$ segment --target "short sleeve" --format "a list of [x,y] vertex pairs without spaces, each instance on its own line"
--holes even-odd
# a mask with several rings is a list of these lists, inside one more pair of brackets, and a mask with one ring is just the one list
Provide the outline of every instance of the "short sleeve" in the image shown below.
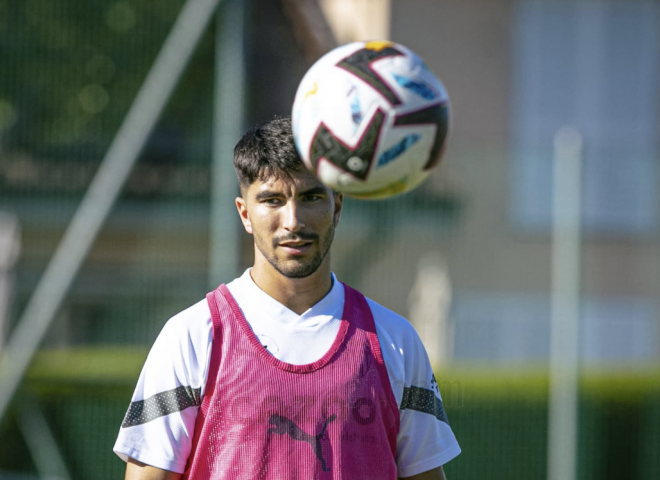
[[117,455],[125,461],[130,457],[148,465],[183,474],[191,448],[197,414],[204,391],[212,342],[212,324],[207,303],[204,299],[170,319],[166,324],[153,345],[145,363],[113,449]]
[[368,299],[374,318],[383,357],[400,413],[400,427],[397,439],[397,448],[396,459],[399,477],[409,477],[439,467],[457,456],[461,451],[446,414],[438,386],[425,349],[421,340],[411,324],[404,318],[373,301]]

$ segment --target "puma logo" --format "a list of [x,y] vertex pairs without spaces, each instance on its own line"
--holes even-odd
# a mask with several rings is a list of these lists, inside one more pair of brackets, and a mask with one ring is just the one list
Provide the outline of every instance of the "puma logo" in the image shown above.
[[326,420],[320,433],[316,436],[307,434],[291,420],[283,416],[276,414],[272,414],[268,422],[275,426],[268,429],[267,433],[274,433],[280,435],[288,434],[293,439],[297,441],[302,441],[310,444],[315,454],[320,461],[323,472],[328,471],[325,460],[322,455],[321,439],[325,434],[326,429],[329,423],[333,422],[337,418],[334,413]]

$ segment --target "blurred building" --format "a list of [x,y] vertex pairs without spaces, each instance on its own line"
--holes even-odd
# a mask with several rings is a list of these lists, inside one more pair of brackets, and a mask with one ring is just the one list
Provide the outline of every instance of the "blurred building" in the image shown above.
[[455,293],[453,315],[456,326],[456,361],[544,362],[548,353],[552,164],[554,134],[564,125],[572,125],[582,133],[586,146],[583,168],[583,224],[581,349],[585,364],[654,364],[660,356],[660,320],[657,302],[660,270],[658,234],[658,152],[660,53],[660,5],[656,2],[445,1],[393,0],[391,12],[391,38],[416,49],[445,82],[453,102],[453,127],[450,148],[440,175],[462,194],[466,204],[460,220],[447,236],[433,243],[445,254]]

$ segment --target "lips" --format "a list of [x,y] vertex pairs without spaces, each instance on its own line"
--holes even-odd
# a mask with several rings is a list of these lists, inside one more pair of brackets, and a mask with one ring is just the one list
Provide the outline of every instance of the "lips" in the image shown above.
[[312,242],[302,241],[298,242],[288,242],[280,243],[278,246],[287,253],[291,255],[301,255],[307,252],[312,246]]

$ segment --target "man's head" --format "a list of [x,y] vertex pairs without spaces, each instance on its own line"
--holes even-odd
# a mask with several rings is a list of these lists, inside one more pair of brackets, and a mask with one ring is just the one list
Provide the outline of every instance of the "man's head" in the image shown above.
[[258,180],[264,181],[273,178],[285,178],[294,173],[303,173],[306,169],[296,149],[293,137],[291,122],[289,117],[281,117],[257,126],[247,131],[237,144],[234,150],[234,165],[242,195],[251,184]]
[[247,132],[236,146],[234,154],[234,163],[241,190],[241,197],[236,199],[236,205],[242,222],[247,232],[253,235],[255,244],[255,265],[269,266],[287,278],[302,278],[311,275],[322,266],[329,271],[329,259],[328,254],[341,213],[342,195],[333,192],[306,169],[297,152],[293,139],[290,119],[279,118],[256,127]]

